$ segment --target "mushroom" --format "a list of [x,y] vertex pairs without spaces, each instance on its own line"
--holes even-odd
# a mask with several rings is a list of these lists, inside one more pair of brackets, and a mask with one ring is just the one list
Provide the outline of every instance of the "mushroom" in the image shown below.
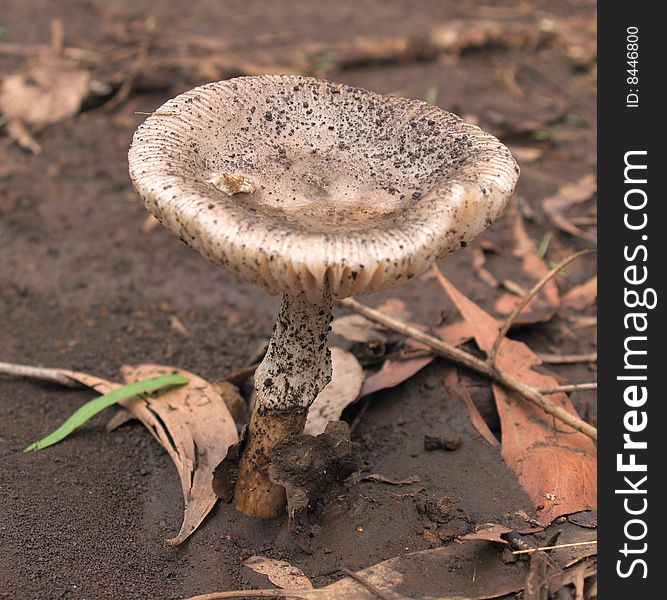
[[137,129],[129,154],[130,176],[150,212],[164,225],[207,259],[271,293],[283,293],[282,306],[264,359],[255,374],[256,399],[240,464],[234,504],[247,515],[272,518],[285,509],[285,491],[268,478],[271,449],[282,439],[302,431],[310,404],[331,379],[331,358],[326,344],[334,299],[387,289],[423,273],[434,261],[465,245],[498,217],[514,190],[519,170],[508,149],[496,139],[454,115],[420,101],[386,96],[318,79],[298,76],[274,75],[232,79],[195,88],[167,102]]

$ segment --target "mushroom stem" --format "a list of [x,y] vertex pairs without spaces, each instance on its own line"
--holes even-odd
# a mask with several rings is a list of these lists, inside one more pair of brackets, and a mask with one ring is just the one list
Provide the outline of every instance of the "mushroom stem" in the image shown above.
[[276,444],[283,439],[302,432],[310,405],[331,379],[331,355],[326,342],[332,316],[332,301],[329,291],[325,290],[324,296],[319,303],[312,303],[306,295],[284,295],[281,307],[265,357],[255,372],[256,399],[247,435],[247,442],[241,458],[235,494],[235,507],[243,514],[263,518],[275,518],[283,512],[286,502],[285,489],[271,481],[268,474],[271,452]]

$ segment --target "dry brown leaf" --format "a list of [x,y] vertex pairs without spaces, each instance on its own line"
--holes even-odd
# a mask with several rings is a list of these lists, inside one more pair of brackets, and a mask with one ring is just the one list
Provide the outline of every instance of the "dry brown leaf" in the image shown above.
[[449,393],[460,399],[467,408],[471,422],[473,426],[484,440],[494,447],[501,447],[497,439],[493,434],[474,403],[466,385],[462,383],[455,368],[446,365],[444,372],[444,383]]
[[[223,398],[209,383],[189,372],[162,365],[140,365],[133,367],[125,366],[120,370],[124,379],[128,383],[162,375],[177,372],[189,378],[187,385],[165,391],[155,398],[148,394],[118,402],[127,410],[114,416],[107,427],[116,427],[127,420],[127,412],[142,422],[169,454],[178,471],[184,498],[184,516],[181,528],[177,536],[167,542],[171,547],[180,544],[193,533],[213,507],[217,499],[212,487],[213,470],[227,454],[228,447],[238,442],[236,426]],[[58,370],[63,374],[103,394],[121,386],[89,374],[66,370]]]
[[[516,475],[519,482],[536,506],[543,505],[539,518],[547,523],[560,515],[579,511],[596,506],[596,448],[591,438],[555,421],[541,409],[531,405],[494,384],[493,388],[502,428],[502,456]],[[500,346],[496,362],[499,369],[508,373],[527,384],[539,388],[550,388],[559,386],[555,378],[535,372],[532,367],[542,363],[537,355],[521,342],[505,339]],[[501,324],[459,291],[440,273],[439,281],[473,331],[478,346],[488,354],[492,348]],[[561,393],[549,395],[552,401],[570,412],[577,413],[567,395]]]
[[556,194],[543,200],[542,205],[543,209],[547,216],[558,229],[589,241],[595,242],[597,237],[593,234],[583,230],[573,224],[567,217],[565,213],[571,207],[589,200],[596,192],[596,179],[594,175],[586,175],[574,183],[566,185],[560,188]]
[[345,316],[334,319],[331,325],[331,332],[350,341],[364,343],[379,342],[383,343],[386,342],[386,337],[381,326],[377,325],[360,315],[345,315]]
[[360,397],[366,396],[380,390],[394,387],[409,379],[433,361],[435,357],[432,355],[423,357],[406,359],[404,360],[386,360],[380,370],[366,378],[360,393]]
[[561,299],[561,307],[578,311],[585,309],[594,304],[597,299],[597,276],[594,277],[583,283],[569,290]]
[[5,77],[0,86],[0,110],[8,121],[16,120],[38,128],[61,121],[78,113],[84,99],[90,91],[91,76],[89,72],[75,66],[71,62],[60,59],[42,60],[38,63],[30,64],[25,71]]
[[[518,592],[522,589],[529,568],[524,562],[505,566],[496,553],[485,541],[471,541],[465,544],[452,544],[442,547],[400,555],[355,573],[366,585],[349,576],[324,587],[315,589],[284,589],[287,594],[313,600],[376,600],[380,597],[395,599],[418,598],[422,600],[487,600]],[[244,597],[244,589],[234,592],[222,592],[218,597]],[[195,600],[214,597],[207,595],[189,598]],[[368,584],[374,587],[379,593],[370,590]],[[276,590],[266,590],[267,596]],[[260,591],[252,590],[258,596]]]
[[244,562],[245,566],[260,574],[266,575],[271,582],[280,588],[301,589],[313,589],[313,585],[300,569],[288,563],[288,562],[255,555],[251,557]]
[[459,538],[461,540],[469,540],[488,541],[503,544],[508,544],[507,540],[503,539],[501,535],[512,532],[511,528],[499,524],[491,523],[485,523],[481,528],[474,532],[465,535]]
[[184,516],[180,530],[176,536],[166,542],[170,546],[179,545],[193,533],[213,507],[217,499],[212,487],[213,470],[225,457],[230,446],[238,442],[237,430],[232,417],[223,399],[208,382],[189,372],[168,366],[148,365],[125,366],[120,370],[127,383],[176,372],[188,377],[188,384],[168,391],[155,398],[148,395],[128,399],[121,404],[144,424],[150,432],[169,454],[178,470],[184,499]]
[[[380,390],[394,387],[404,382],[412,377],[435,360],[435,355],[426,356],[396,360],[387,360],[379,371],[367,377],[361,390],[360,397],[364,397]],[[434,332],[442,339],[453,345],[458,346],[472,339],[471,327],[464,321],[459,321],[445,326],[434,328]],[[408,339],[405,343],[412,348],[428,349],[427,347]],[[425,329],[422,325],[419,329]]]
[[336,347],[331,347],[332,367],[332,379],[319,394],[309,409],[307,420],[303,432],[314,436],[324,432],[327,425],[330,421],[337,421],[346,407],[355,402],[358,398],[364,382],[364,371],[357,359],[351,353]]
[[[521,260],[521,271],[529,283],[525,287],[529,289],[546,275],[550,270],[546,263],[538,256],[537,247],[526,231],[523,220],[519,211],[515,211],[512,229],[514,244],[512,251],[513,256]],[[559,306],[560,300],[556,283],[552,278],[544,287],[536,297],[532,299],[515,320],[515,324],[531,324],[550,320]],[[502,315],[508,315],[522,301],[522,297],[512,294],[504,294],[496,301],[495,310]]]

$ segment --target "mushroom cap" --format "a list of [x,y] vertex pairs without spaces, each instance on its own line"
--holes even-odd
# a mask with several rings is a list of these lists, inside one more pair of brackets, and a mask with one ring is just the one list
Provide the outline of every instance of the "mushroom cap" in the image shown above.
[[509,150],[493,137],[449,112],[416,100],[384,96],[366,90],[303,76],[272,75],[237,78],[197,87],[165,103],[137,129],[129,154],[130,176],[150,212],[166,227],[212,262],[225,267],[240,278],[259,284],[269,292],[306,293],[313,302],[321,298],[326,286],[338,298],[390,288],[424,272],[437,259],[461,247],[492,223],[511,197],[520,171]]

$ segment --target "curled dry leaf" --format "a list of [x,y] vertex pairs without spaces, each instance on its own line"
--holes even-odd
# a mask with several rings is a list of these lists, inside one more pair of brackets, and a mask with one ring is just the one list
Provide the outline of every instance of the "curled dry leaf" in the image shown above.
[[[484,600],[501,597],[518,592],[522,589],[528,570],[527,564],[522,562],[507,565],[498,559],[497,551],[483,541],[471,541],[465,544],[451,544],[432,549],[409,553],[392,558],[355,573],[357,579],[348,576],[322,588],[312,589],[285,589],[285,595],[296,596],[306,599],[321,600],[337,600],[346,599],[363,600],[419,598],[425,600]],[[189,600],[201,600],[219,597],[245,597],[242,591],[194,597]],[[277,590],[266,590],[266,595],[271,594]]]
[[265,575],[274,584],[280,588],[301,589],[313,589],[313,585],[300,569],[288,563],[288,562],[255,555],[246,560],[244,565],[256,572]]
[[[119,402],[126,410],[117,414],[109,423],[106,429],[113,429],[132,417],[140,420],[168,453],[177,467],[184,497],[184,516],[181,528],[177,536],[166,542],[171,546],[180,544],[196,530],[218,499],[212,488],[213,469],[225,458],[228,448],[239,441],[233,419],[221,395],[208,383],[194,374],[168,366],[150,365],[124,366],[121,370],[124,380],[128,383],[171,373],[180,373],[189,379],[187,385],[165,391],[155,398],[148,395],[130,398]],[[48,370],[63,375],[103,394],[118,388],[120,384],[84,373],[62,369]]]
[[212,487],[213,470],[226,456],[228,447],[239,441],[234,421],[222,397],[208,382],[189,372],[160,365],[140,365],[135,366],[124,366],[121,371],[125,381],[131,382],[167,373],[177,372],[187,376],[189,384],[170,391],[155,399],[148,396],[136,397],[123,402],[124,407],[146,426],[149,431],[168,453],[178,470],[184,499],[184,518],[178,535],[166,542],[171,547],[183,542],[200,524],[213,507],[217,499]]
[[330,421],[337,421],[346,407],[355,402],[358,398],[364,382],[364,371],[357,359],[351,353],[336,347],[331,347],[332,367],[332,379],[319,394],[309,409],[307,420],[303,432],[312,435],[317,435],[323,432]]
[[38,63],[32,64],[24,72],[6,76],[0,85],[0,111],[8,121],[16,120],[38,128],[58,122],[77,114],[83,101],[90,91],[91,78],[90,73],[65,60],[51,58],[48,62],[43,59]]
[[[502,428],[502,456],[536,506],[541,505],[540,520],[549,522],[558,516],[596,507],[596,492],[597,471],[596,450],[593,440],[561,423],[557,423],[539,407],[528,403],[494,384],[493,388]],[[496,361],[498,369],[507,372],[529,385],[539,388],[557,387],[558,383],[554,377],[537,373],[532,367],[542,364],[540,358],[521,342],[505,339],[500,346]],[[478,346],[488,354],[492,348],[501,324],[455,288],[439,271],[438,280],[472,329]],[[576,414],[576,410],[565,393],[551,394],[550,399],[569,412]]]
[[566,185],[560,188],[556,194],[543,200],[542,207],[550,221],[559,229],[575,236],[592,242],[596,242],[596,236],[589,232],[582,230],[571,222],[565,214],[571,207],[589,200],[596,193],[596,179],[594,175],[586,175],[574,183]]
[[[519,211],[515,211],[512,226],[512,232],[514,243],[512,255],[520,260],[522,276],[522,286],[529,289],[549,273],[549,266],[539,257],[537,247],[526,231],[523,219]],[[557,286],[555,280],[550,280],[539,293],[529,302],[514,322],[522,325],[548,321],[552,318],[559,305],[560,300]],[[502,315],[508,315],[521,302],[523,298],[514,294],[505,293],[496,301],[495,310]]]

